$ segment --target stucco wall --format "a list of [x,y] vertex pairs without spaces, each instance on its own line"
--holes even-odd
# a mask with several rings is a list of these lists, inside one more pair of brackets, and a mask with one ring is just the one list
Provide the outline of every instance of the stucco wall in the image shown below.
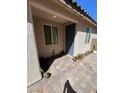
[[[92,39],[96,38],[97,40],[97,36],[96,31],[97,29],[91,25],[87,23],[78,23],[76,26],[76,31],[75,40],[74,45],[75,43],[74,50],[74,55],[80,54],[81,52],[81,54],[86,52],[91,49],[91,43]],[[87,27],[92,27],[94,32],[91,34],[90,42],[87,44],[85,44],[85,40],[86,32]]]
[[27,25],[27,86],[28,86],[41,79],[41,75],[39,65],[38,59],[36,46],[34,34],[33,26],[31,12],[29,6],[28,8],[28,15],[27,22],[28,20]]
[[[49,20],[43,19],[44,18],[34,16],[33,19],[34,26],[36,38],[37,45],[38,51],[39,56],[46,57],[52,56],[52,53],[55,48],[55,54],[59,54],[60,52],[64,50],[64,25],[59,23],[54,22]],[[45,38],[44,37],[43,24],[47,24],[54,25],[58,26],[59,30],[58,34],[59,32],[58,39],[58,44],[49,45],[45,45],[45,39],[44,41]]]

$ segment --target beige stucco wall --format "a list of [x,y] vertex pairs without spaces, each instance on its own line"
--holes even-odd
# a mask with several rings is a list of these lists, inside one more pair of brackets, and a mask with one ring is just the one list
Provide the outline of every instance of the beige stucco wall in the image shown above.
[[[44,18],[34,16],[33,19],[34,26],[36,38],[38,51],[39,56],[47,57],[51,56],[54,49],[55,49],[55,53],[58,54],[62,51],[64,51],[65,41],[64,42],[65,38],[64,36],[65,26],[68,24],[57,23],[49,20],[43,19]],[[85,45],[85,41],[86,31],[87,27],[92,27],[93,31],[96,32],[97,30],[97,28],[91,24],[87,22],[82,22],[78,21],[80,22],[76,24],[76,29],[74,42],[73,46],[74,44],[74,50],[73,54],[74,56],[81,53],[84,53],[91,49],[91,44],[92,39],[97,38],[97,34],[95,33],[93,33],[91,34],[90,43],[86,44]],[[43,24],[46,24],[55,25],[59,27],[59,40],[58,44],[50,45],[45,45],[44,36],[43,28]]]
[[86,32],[87,27],[92,27],[93,31],[96,32],[97,31],[96,27],[95,27],[88,23],[83,23],[81,22],[77,24],[76,27],[76,32],[74,46],[75,44],[74,49],[74,55],[80,54],[81,52],[81,54],[86,52],[91,49],[91,43],[92,39],[95,39],[93,38],[97,39],[97,34],[96,33],[92,33],[91,35],[90,42],[87,44],[85,44],[85,40]]
[[[44,18],[34,16],[33,19],[34,26],[36,38],[37,45],[38,51],[39,56],[46,57],[52,56],[52,53],[55,48],[55,54],[59,54],[60,52],[64,50],[64,25],[59,23],[54,22],[49,20],[43,19]],[[58,44],[49,45],[45,45],[45,41],[44,38],[45,40],[44,35],[43,28],[43,24],[48,24],[58,26],[59,30],[58,34],[59,32],[58,39]]]
[[[55,15],[60,18],[66,20],[68,21],[66,22],[76,23],[77,25],[76,32],[75,41],[73,45],[74,45],[74,54],[72,55],[76,55],[80,53],[83,53],[89,50],[91,45],[91,40],[89,44],[85,44],[84,41],[85,41],[86,27],[93,27],[93,30],[94,28],[96,32],[96,28],[97,28],[95,24],[94,25],[91,21],[87,21],[90,20],[85,17],[81,17],[76,11],[75,13],[75,10],[70,7],[66,7],[69,5],[65,5],[56,0],[50,0],[48,4],[47,0],[43,0],[42,2],[40,1],[36,1],[30,0],[33,2],[31,3],[32,7],[33,7],[42,11],[44,11],[50,14],[51,15]],[[36,36],[39,43],[40,44],[37,44],[38,49],[39,51],[39,55],[41,56],[48,57],[46,56],[51,56],[51,54],[54,48],[55,48],[56,48],[56,53],[59,53],[63,48],[64,44],[62,44],[62,41],[59,41],[60,43],[58,45],[54,45],[54,47],[52,45],[50,46],[46,46],[44,45],[44,41],[42,27],[42,23],[45,23],[43,22],[50,24],[57,24],[61,27],[59,28],[64,28],[62,24],[56,23],[51,21],[45,20],[38,18],[34,18],[34,21],[36,25],[35,27],[36,29]],[[96,34],[92,34],[91,37],[92,40],[93,37],[96,38]],[[46,18],[45,17],[41,15],[41,17],[42,17]],[[63,2],[65,1],[61,0],[59,1],[63,1]],[[60,33],[62,33],[61,30]],[[60,39],[61,40],[61,36]],[[64,33],[64,30],[63,31]],[[72,48],[73,50],[73,47]]]
[[41,75],[39,65],[37,53],[36,45],[35,40],[33,27],[32,18],[31,14],[30,7],[28,7],[28,11],[27,26],[27,86],[28,86],[41,79]]

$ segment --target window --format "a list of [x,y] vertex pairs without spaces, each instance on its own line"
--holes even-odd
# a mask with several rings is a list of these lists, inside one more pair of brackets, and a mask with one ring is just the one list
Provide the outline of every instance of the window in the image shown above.
[[57,44],[58,42],[58,28],[56,27],[52,27],[52,34],[53,40],[53,44]]
[[43,25],[44,30],[45,42],[46,45],[58,44],[58,27],[55,26]]
[[51,27],[47,25],[44,25],[44,29],[45,41],[46,45],[51,45],[52,44],[51,35]]
[[85,44],[89,43],[90,42],[91,32],[92,32],[92,28],[87,28],[85,39]]

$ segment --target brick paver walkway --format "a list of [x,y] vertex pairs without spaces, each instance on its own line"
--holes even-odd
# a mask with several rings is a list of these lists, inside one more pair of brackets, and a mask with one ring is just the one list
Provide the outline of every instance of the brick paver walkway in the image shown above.
[[48,71],[49,72],[51,73],[51,77],[48,79],[43,78],[40,82],[31,89],[29,90],[37,91],[36,93],[68,93],[96,93],[97,83],[97,75],[96,71],[97,71],[96,67],[97,63],[97,58],[96,54],[90,54],[81,62],[80,63],[76,63],[68,56],[67,55],[62,57],[55,60],[51,66]]

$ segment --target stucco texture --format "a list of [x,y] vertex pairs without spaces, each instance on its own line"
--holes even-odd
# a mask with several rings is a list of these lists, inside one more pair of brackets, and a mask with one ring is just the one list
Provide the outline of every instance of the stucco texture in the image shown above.
[[[76,55],[84,53],[90,50],[91,49],[91,45],[92,39],[97,39],[97,34],[96,33],[97,29],[90,24],[86,23],[81,23],[81,22],[77,24],[76,27],[76,32],[74,46],[75,44],[74,49],[74,55]],[[92,34],[91,32],[90,42],[89,43],[85,43],[85,40],[87,27],[91,27],[93,30]]]
[[27,22],[28,20],[27,25],[27,86],[28,86],[41,79],[41,77],[39,65],[38,59],[36,46],[34,34],[32,20],[31,12],[29,6],[28,8],[28,16],[27,20],[28,18]]
[[[58,23],[48,20],[38,17],[33,17],[33,20],[35,33],[37,46],[39,56],[45,57],[49,57],[52,56],[52,53],[55,49],[55,54],[58,54],[62,52],[60,51],[64,51],[64,25],[60,23]],[[47,45],[45,44],[45,40],[43,28],[43,24],[53,25],[54,27],[54,25],[58,27],[59,31],[58,32],[58,44]]]

